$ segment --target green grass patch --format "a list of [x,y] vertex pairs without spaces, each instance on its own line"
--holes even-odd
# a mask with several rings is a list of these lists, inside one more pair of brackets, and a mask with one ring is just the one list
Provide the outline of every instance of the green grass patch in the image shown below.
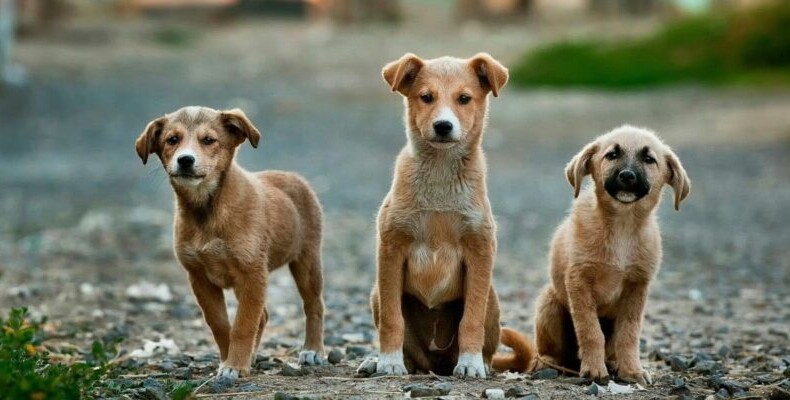
[[[116,379],[117,372],[110,361],[117,356],[116,343],[104,343],[96,340],[90,348],[79,352],[77,361],[66,364],[52,361],[51,355],[42,344],[44,333],[41,328],[44,321],[32,321],[26,309],[12,309],[7,318],[0,317],[0,398],[19,399],[49,400],[118,397],[125,394],[133,394],[140,390],[141,383],[122,379]],[[167,380],[159,382],[161,395],[177,400],[193,398],[192,392],[197,384],[193,382],[181,382]]]
[[780,2],[776,5],[743,13],[722,13],[680,20],[667,25],[653,36],[641,39],[601,43],[589,41],[555,43],[527,54],[511,70],[512,81],[521,86],[585,86],[618,89],[643,87],[690,82],[710,84],[790,84],[790,2]]

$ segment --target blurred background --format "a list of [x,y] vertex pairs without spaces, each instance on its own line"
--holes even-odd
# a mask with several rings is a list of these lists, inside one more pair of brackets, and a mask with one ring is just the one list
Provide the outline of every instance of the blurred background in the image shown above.
[[[572,192],[563,175],[564,164],[590,139],[624,123],[653,128],[675,149],[693,181],[691,195],[677,213],[665,199],[659,212],[664,235],[664,263],[650,300],[665,310],[686,310],[674,316],[740,314],[732,299],[785,304],[790,272],[790,2],[781,0],[0,0],[0,247],[0,309],[26,304],[66,326],[88,324],[97,332],[117,329],[133,343],[157,333],[177,336],[180,347],[210,350],[212,346],[171,249],[173,194],[158,161],[142,166],[132,144],[149,120],[189,104],[243,108],[264,135],[259,149],[242,146],[239,162],[248,169],[286,169],[301,173],[315,186],[326,212],[324,259],[330,335],[363,330],[368,344],[373,338],[366,298],[374,277],[374,215],[390,185],[393,161],[404,142],[401,98],[391,92],[380,77],[381,66],[409,51],[427,59],[448,54],[464,58],[485,50],[510,68],[511,80],[499,98],[493,98],[485,144],[489,162],[489,193],[500,229],[495,283],[503,300],[503,320],[524,330],[531,329],[532,302],[546,278],[549,237],[572,202]],[[287,272],[274,273],[270,290],[271,332],[287,345],[298,344],[301,308]],[[747,321],[786,325],[790,317],[784,304],[777,312],[752,308],[739,330],[755,329]],[[137,322],[154,314],[170,318],[172,323],[154,327]]]

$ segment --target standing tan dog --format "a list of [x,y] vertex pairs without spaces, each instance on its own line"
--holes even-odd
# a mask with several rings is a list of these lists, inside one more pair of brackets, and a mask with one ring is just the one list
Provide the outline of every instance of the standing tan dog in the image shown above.
[[[579,370],[582,376],[597,379],[608,378],[607,364],[622,378],[646,384],[651,382],[650,374],[642,368],[639,358],[639,339],[649,284],[658,271],[662,255],[661,239],[655,211],[660,200],[663,184],[673,187],[675,210],[690,192],[690,181],[677,156],[651,131],[628,126],[623,126],[597,138],[572,159],[565,170],[577,198],[569,215],[555,232],[550,253],[551,281],[537,300],[535,331],[540,361],[503,363],[497,367],[523,370],[535,365],[556,365]],[[524,336],[516,335],[502,340],[507,345],[521,347],[528,345]],[[580,193],[582,179],[589,174],[595,184]]]
[[[323,327],[322,270],[320,257],[322,236],[322,210],[315,194],[304,179],[293,173],[274,171],[249,173],[234,162],[238,146],[247,139],[256,148],[261,135],[241,110],[219,111],[204,107],[186,107],[150,122],[136,141],[136,151],[145,165],[149,154],[158,154],[176,194],[175,235],[175,255],[188,273],[191,287],[220,351],[221,362],[218,375],[232,379],[249,372],[251,361],[261,339],[268,316],[265,304],[265,293],[269,272],[287,263],[304,303],[306,330],[304,348],[298,357],[301,364],[320,364],[323,356]],[[223,290],[232,287],[240,305],[233,325],[229,323]]]
[[384,67],[383,77],[390,87],[404,96],[407,143],[397,158],[392,186],[380,209],[377,221],[377,280],[371,296],[372,313],[380,336],[380,354],[376,372],[395,375],[424,371],[467,377],[486,377],[486,369],[499,342],[499,315],[498,300],[491,281],[496,248],[495,225],[486,190],[486,165],[481,143],[488,110],[488,94],[498,95],[508,78],[507,69],[487,54],[481,53],[467,60],[445,57],[426,61],[410,53]]

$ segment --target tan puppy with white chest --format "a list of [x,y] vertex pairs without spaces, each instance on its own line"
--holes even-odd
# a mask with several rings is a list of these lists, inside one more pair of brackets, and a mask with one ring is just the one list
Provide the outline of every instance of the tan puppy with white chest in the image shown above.
[[[550,262],[551,282],[538,298],[535,325],[536,344],[540,359],[536,365],[551,364],[579,370],[582,376],[597,379],[609,377],[607,366],[620,377],[645,384],[651,381],[650,374],[642,368],[639,356],[639,336],[650,282],[658,271],[662,257],[661,238],[655,212],[665,183],[673,188],[676,210],[689,193],[690,181],[678,157],[651,131],[630,126],[623,126],[597,138],[582,149],[567,165],[566,175],[577,197],[569,215],[556,231],[551,245]],[[594,185],[580,192],[582,179],[590,174]],[[514,364],[511,369],[524,369]],[[509,346],[515,343],[502,340]],[[526,340],[521,336],[515,342]]]
[[380,209],[377,221],[377,280],[371,296],[371,307],[380,338],[380,354],[377,372],[396,375],[424,371],[467,377],[486,377],[486,371],[499,340],[499,317],[498,300],[491,281],[496,248],[495,225],[486,190],[486,165],[481,143],[488,110],[488,94],[498,95],[508,78],[507,70],[487,54],[481,53],[469,59],[445,57],[426,61],[410,53],[384,67],[382,75],[391,88],[404,96],[407,143],[397,158],[392,186]]
[[[241,110],[220,111],[204,107],[185,107],[150,122],[137,140],[135,146],[139,156],[145,164],[150,154],[156,154],[161,161],[176,195],[176,209],[174,235],[176,257],[188,273],[191,287],[220,351],[221,364],[217,375],[233,379],[248,373],[268,318],[265,301],[265,293],[269,272],[287,263],[304,303],[306,330],[304,348],[298,357],[301,364],[320,364],[323,356],[323,314],[321,250],[322,232],[322,210],[317,198],[307,182],[296,174],[281,171],[247,172],[236,163],[235,156],[239,145],[247,140],[256,148],[261,135]],[[230,287],[240,303],[233,326],[229,323],[223,291]]]

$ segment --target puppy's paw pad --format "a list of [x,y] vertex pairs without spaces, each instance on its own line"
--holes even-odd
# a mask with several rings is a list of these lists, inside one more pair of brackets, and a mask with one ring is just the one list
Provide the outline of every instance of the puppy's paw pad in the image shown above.
[[397,351],[399,352],[385,353],[380,354],[376,367],[376,373],[382,373],[388,375],[405,375],[408,373],[404,364],[402,351]]
[[319,352],[312,350],[304,350],[299,353],[299,359],[298,361],[299,365],[307,365],[311,366],[322,365],[324,360]]
[[232,381],[236,380],[240,377],[241,373],[240,369],[229,367],[223,366],[219,368],[217,375],[218,378],[228,379]]
[[486,368],[482,357],[482,353],[471,354],[469,353],[462,353],[459,357],[458,362],[452,374],[457,377],[464,378],[468,377],[475,378],[487,378]]

